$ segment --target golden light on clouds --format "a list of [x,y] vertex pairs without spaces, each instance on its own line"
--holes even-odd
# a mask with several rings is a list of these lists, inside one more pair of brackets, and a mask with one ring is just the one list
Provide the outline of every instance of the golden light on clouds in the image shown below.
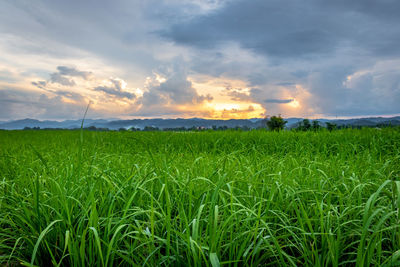
[[138,88],[137,87],[134,91],[134,93],[137,94],[135,95],[140,97],[143,96],[144,93],[142,89]]
[[247,103],[234,102],[228,103],[214,103],[212,102],[207,104],[210,116],[209,118],[216,119],[243,119],[258,118],[264,116],[265,110],[260,104],[254,103],[251,104]]
[[300,107],[300,103],[295,99],[292,100],[294,101],[289,102],[287,105],[292,108],[298,108]]
[[216,111],[229,110],[236,109],[236,110],[241,108],[241,105],[238,103],[209,103],[208,106],[214,110]]
[[[250,97],[250,89],[246,87],[246,83],[244,81],[219,77],[218,78],[206,76],[199,77],[188,77],[194,87],[199,93],[212,95],[213,99],[212,101],[203,103],[197,107],[200,112],[202,112],[204,118],[213,119],[242,119],[259,118],[264,116],[265,110],[262,105],[251,100]],[[240,89],[240,93],[249,97],[248,99],[235,99],[227,93],[230,90],[235,91]]]
[[153,72],[155,75],[155,80],[159,82],[160,83],[162,83],[166,81],[166,79],[167,78],[163,77],[157,73]]
[[[187,88],[181,92],[182,87],[175,91],[175,86],[181,86],[180,82],[167,84],[172,88],[159,86],[171,79],[153,71],[153,77],[146,77],[140,86],[132,86],[135,82],[112,75],[94,73],[88,78],[77,76],[65,76],[74,81],[75,86],[67,86],[51,79],[43,80],[43,87],[31,86],[50,97],[55,97],[59,96],[62,102],[84,108],[88,101],[92,101],[91,111],[96,114],[105,114],[126,119],[154,117],[165,118],[191,118],[196,117],[210,119],[240,119],[263,118],[266,114],[271,115],[281,114],[286,117],[291,116],[301,116],[307,108],[308,91],[299,85],[292,87],[281,86],[278,92],[260,94],[259,87],[253,92],[246,82],[238,79],[230,79],[225,77],[195,76],[187,76],[183,78],[190,83],[184,83]],[[193,90],[193,99],[188,98],[183,102],[175,101],[174,96],[179,100],[180,93],[185,93],[185,90]],[[271,93],[278,100],[294,99],[289,102],[266,102]],[[159,99],[155,99],[154,104],[148,100],[158,94]],[[77,72],[82,69],[75,67]],[[58,70],[53,70],[56,75]]]

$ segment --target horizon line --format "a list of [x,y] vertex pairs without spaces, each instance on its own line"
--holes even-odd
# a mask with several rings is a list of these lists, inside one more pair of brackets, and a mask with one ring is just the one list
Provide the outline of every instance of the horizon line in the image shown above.
[[[144,117],[122,118],[92,118],[88,117],[90,118],[85,118],[85,120],[100,120],[111,121],[134,120],[151,120],[155,119],[162,120],[176,120],[180,119],[185,120],[197,119],[206,120],[243,120],[266,119],[267,117],[240,118],[208,118],[194,117],[184,118],[180,117],[172,118],[174,117],[169,118],[157,117]],[[317,116],[312,116],[286,117],[282,116],[282,118],[287,119],[298,119],[321,120],[341,120],[356,119],[385,118],[389,118],[400,117],[400,112],[395,114],[385,115],[368,115],[346,116],[320,116],[316,118],[311,118]],[[72,121],[77,120],[82,120],[82,118],[77,118],[73,119],[69,118],[63,119],[47,119],[33,118],[25,117],[27,118],[16,119],[0,120],[0,122],[4,123],[25,120],[36,120],[41,122],[48,121],[55,121],[60,122],[72,120]],[[277,116],[276,114],[271,116]]]

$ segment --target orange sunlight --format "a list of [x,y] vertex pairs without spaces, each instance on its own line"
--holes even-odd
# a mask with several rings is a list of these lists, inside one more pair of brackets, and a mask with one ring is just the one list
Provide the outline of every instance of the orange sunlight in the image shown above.
[[220,103],[209,103],[205,106],[208,108],[210,114],[210,118],[215,119],[246,119],[263,117],[265,113],[265,109],[259,104],[253,103],[243,103],[239,102],[231,103]]
[[300,103],[295,99],[292,100],[294,101],[289,102],[287,105],[291,108],[298,108],[300,107]]

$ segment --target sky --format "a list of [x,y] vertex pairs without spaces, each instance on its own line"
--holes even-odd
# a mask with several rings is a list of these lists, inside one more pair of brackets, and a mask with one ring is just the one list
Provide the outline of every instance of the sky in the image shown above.
[[257,118],[280,114],[284,117],[349,117],[398,115],[400,111],[400,0],[310,0],[304,1],[292,0],[92,0],[0,0],[0,121],[28,118],[58,120],[81,118],[90,102],[88,116],[92,118],[190,118],[195,117],[211,119]]

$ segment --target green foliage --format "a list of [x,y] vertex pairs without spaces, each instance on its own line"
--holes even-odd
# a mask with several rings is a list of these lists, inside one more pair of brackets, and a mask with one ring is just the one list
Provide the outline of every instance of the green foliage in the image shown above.
[[297,128],[297,130],[303,131],[307,131],[312,129],[311,123],[310,123],[309,119],[303,119],[299,124]]
[[143,130],[144,131],[159,131],[159,128],[158,127],[146,126],[145,126]]
[[321,126],[320,127],[319,121],[315,120],[313,120],[312,125],[312,129],[315,131],[320,130]]
[[314,120],[313,119],[312,124],[309,119],[303,119],[300,123],[299,121],[297,128],[295,128],[295,130],[302,131],[307,131],[311,130],[316,131],[320,130],[322,128],[319,121],[318,120]]
[[400,179],[399,175],[400,149],[400,128],[387,128],[379,130],[375,129],[295,132],[241,131],[151,132],[113,131],[109,132],[85,131],[73,131],[0,131],[0,266],[34,265],[41,266],[265,266],[400,266]]
[[283,130],[286,123],[287,123],[280,115],[278,116],[273,116],[269,118],[266,122],[268,128],[273,131],[278,131]]
[[327,124],[326,122],[327,130],[332,131],[336,129],[337,125],[333,123],[327,122]]

